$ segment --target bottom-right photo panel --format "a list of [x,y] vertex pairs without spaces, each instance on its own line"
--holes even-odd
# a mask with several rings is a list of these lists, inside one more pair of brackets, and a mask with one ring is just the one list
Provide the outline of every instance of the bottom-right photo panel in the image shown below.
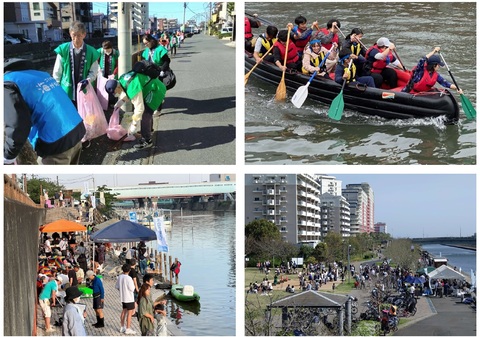
[[245,336],[301,336],[326,335],[376,336],[380,335],[427,336],[441,335],[460,336],[476,336],[476,174],[245,174]]

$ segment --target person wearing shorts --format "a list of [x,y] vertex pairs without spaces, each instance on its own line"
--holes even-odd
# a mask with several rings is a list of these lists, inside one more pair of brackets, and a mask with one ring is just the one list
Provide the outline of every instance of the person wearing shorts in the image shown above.
[[131,266],[130,264],[124,264],[122,267],[123,274],[118,277],[115,287],[117,289],[120,291],[120,299],[122,303],[121,324],[120,332],[128,334],[137,334],[131,327],[131,322],[132,316],[135,310],[134,294],[135,286],[132,278],[127,274],[130,272]]
[[104,305],[104,289],[103,284],[100,278],[98,278],[92,270],[88,270],[86,274],[87,278],[91,281],[90,289],[91,287],[93,291],[93,308],[96,314],[97,320],[96,324],[91,324],[96,328],[104,328],[104,315],[103,311]]
[[39,301],[45,320],[45,328],[47,333],[55,331],[50,324],[51,313],[52,314],[50,306],[50,298],[53,302],[52,305],[55,306],[56,300],[56,294],[58,291],[58,289],[62,282],[62,278],[58,276],[56,278],[49,281],[44,287],[39,297]]

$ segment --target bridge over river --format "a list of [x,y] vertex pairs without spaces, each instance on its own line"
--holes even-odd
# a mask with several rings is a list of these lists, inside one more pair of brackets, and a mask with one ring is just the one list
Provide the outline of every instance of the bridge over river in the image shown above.
[[471,236],[469,237],[436,237],[416,238],[412,238],[412,243],[423,244],[439,244],[456,247],[461,248],[476,250],[476,236]]

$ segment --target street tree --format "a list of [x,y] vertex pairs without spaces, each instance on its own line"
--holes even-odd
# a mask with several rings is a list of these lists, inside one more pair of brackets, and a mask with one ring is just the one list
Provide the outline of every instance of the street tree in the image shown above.
[[62,185],[58,185],[54,182],[48,179],[43,178],[39,178],[33,174],[30,178],[27,178],[27,192],[32,200],[36,203],[40,205],[40,196],[44,194],[45,190],[49,196],[54,196],[54,194],[66,188]]
[[275,224],[265,219],[260,219],[252,221],[245,226],[245,237],[252,237],[256,240],[261,240],[265,238],[272,239],[280,239],[281,237],[280,233],[278,229]]

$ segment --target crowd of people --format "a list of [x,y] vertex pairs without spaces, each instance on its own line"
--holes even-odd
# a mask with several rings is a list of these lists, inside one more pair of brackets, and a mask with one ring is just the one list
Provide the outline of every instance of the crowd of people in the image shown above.
[[[437,71],[445,65],[439,55],[440,47],[436,47],[430,52],[421,58],[416,66],[411,70],[406,70],[398,57],[395,44],[386,37],[379,37],[374,45],[368,48],[361,41],[364,34],[361,28],[355,27],[347,36],[342,32],[340,20],[336,18],[330,19],[324,27],[319,27],[317,20],[309,24],[306,18],[301,15],[295,18],[294,23],[287,23],[287,29],[280,29],[271,25],[267,26],[266,31],[255,38],[251,29],[262,27],[262,22],[255,15],[251,17],[245,16],[245,50],[253,55],[257,63],[262,62],[271,62],[283,71],[287,69],[301,73],[319,76],[331,79],[340,84],[344,82],[356,82],[361,83],[369,87],[393,89],[411,93],[424,92],[432,89],[436,83],[462,93],[455,85],[447,81]],[[398,88],[398,74],[393,68],[403,71],[409,79],[407,85]]]
[[[37,280],[37,291],[38,301],[45,319],[45,332],[53,332],[52,321],[52,311],[57,307],[63,307],[63,314],[54,323],[62,328],[62,335],[86,336],[85,327],[86,309],[85,305],[79,303],[80,298],[85,296],[85,288],[91,289],[92,304],[96,315],[96,323],[91,324],[96,328],[105,328],[104,306],[105,302],[105,292],[102,273],[106,257],[107,251],[112,250],[112,256],[119,257],[123,252],[125,257],[121,268],[123,272],[117,279],[115,286],[119,293],[122,310],[120,317],[121,325],[119,331],[126,334],[138,334],[132,329],[131,322],[133,316],[138,318],[142,335],[166,335],[166,319],[165,300],[152,301],[150,290],[154,285],[154,276],[146,271],[152,257],[147,254],[145,242],[141,241],[138,245],[130,248],[117,246],[113,248],[110,244],[96,244],[93,262],[86,244],[82,241],[77,245],[77,236],[75,232],[69,233],[53,233],[52,236],[44,234],[39,255],[39,270]],[[123,260],[119,259],[113,262],[118,263]]]
[[4,143],[4,164],[17,164],[16,159],[28,139],[38,156],[38,164],[64,165],[79,164],[82,146],[88,146],[90,140],[85,138],[87,125],[91,125],[92,121],[84,121],[78,112],[80,91],[86,92],[90,84],[96,87],[97,77],[101,76],[108,80],[104,88],[97,88],[97,91],[106,91],[108,95],[109,107],[119,108],[129,100],[134,106],[134,114],[128,132],[132,135],[137,134],[137,125],[141,123],[141,136],[135,148],[142,149],[152,144],[151,133],[153,125],[152,117],[155,111],[159,112],[164,101],[167,89],[173,87],[174,76],[169,66],[170,62],[168,55],[169,49],[174,56],[183,39],[183,33],[162,36],[160,42],[149,33],[142,38],[146,48],[142,54],[143,59],[151,63],[159,69],[159,78],[150,78],[146,75],[132,71],[118,75],[119,52],[110,41],[104,41],[101,48],[97,49],[85,43],[86,29],[83,23],[76,21],[69,28],[71,42],[66,42],[60,45],[54,50],[57,55],[52,74],[36,70],[31,61],[22,59],[6,59],[4,63],[4,90],[5,94],[4,107],[5,136]]

